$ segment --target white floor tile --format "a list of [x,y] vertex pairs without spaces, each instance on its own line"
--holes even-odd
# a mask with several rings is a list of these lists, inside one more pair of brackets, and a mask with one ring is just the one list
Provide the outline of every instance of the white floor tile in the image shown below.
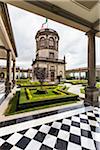
[[0,138],[0,146],[6,141]]
[[75,116],[72,116],[72,121],[79,122],[80,122],[80,118]]
[[55,129],[60,129],[62,124],[59,122],[53,122],[52,127],[57,128]]
[[57,138],[54,136],[47,134],[43,142],[43,144],[51,147],[54,148],[55,144]]
[[81,135],[81,131],[79,127],[71,126],[70,131],[70,133],[77,135],[81,136],[79,135]]
[[63,119],[63,122],[62,123],[70,126],[71,124],[71,120],[69,119]]
[[68,145],[67,150],[81,150],[81,146],[79,145],[77,145],[73,143],[69,142]]
[[89,124],[96,127],[100,127],[99,126],[98,122],[93,120],[89,120]]
[[23,136],[22,135],[18,133],[15,133],[7,139],[7,142],[13,145],[15,145]]
[[83,114],[80,114],[80,118],[84,119],[88,119],[87,115]]
[[26,150],[40,150],[40,148],[42,144],[40,142],[33,140],[32,140],[25,149]]
[[14,146],[9,150],[23,150],[19,148],[15,146]]
[[30,128],[25,134],[25,136],[31,139],[33,139],[33,138],[37,133],[38,131],[32,128]]
[[50,128],[50,127],[46,125],[42,125],[39,130],[40,131],[47,134],[49,132]]
[[80,124],[80,128],[86,130],[91,131],[89,124],[83,123],[81,122]]
[[82,147],[84,147],[88,149],[95,150],[96,150],[95,147],[93,139],[90,139],[82,136],[81,139],[81,143]]
[[93,139],[98,142],[100,142],[100,133],[92,132]]
[[69,135],[70,133],[66,131],[62,130],[60,130],[58,134],[58,138],[62,139],[63,140],[69,141]]

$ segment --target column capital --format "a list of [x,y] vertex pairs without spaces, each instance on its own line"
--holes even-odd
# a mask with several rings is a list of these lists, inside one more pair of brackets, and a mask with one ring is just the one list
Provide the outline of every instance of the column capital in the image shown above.
[[93,29],[92,29],[86,32],[86,34],[87,36],[94,35],[98,32],[97,30]]

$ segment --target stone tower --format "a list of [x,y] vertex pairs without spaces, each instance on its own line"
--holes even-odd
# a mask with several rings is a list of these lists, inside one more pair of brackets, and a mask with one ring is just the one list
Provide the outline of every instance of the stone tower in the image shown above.
[[35,37],[36,41],[36,58],[33,62],[32,64],[33,70],[33,80],[36,80],[36,78],[34,74],[34,70],[36,67],[45,68],[46,68],[48,76],[47,77],[46,81],[56,81],[56,80],[60,75],[63,79],[65,76],[65,57],[64,60],[58,59],[58,51],[59,37],[58,33],[54,30],[53,29],[45,28],[46,29],[42,29],[38,31]]

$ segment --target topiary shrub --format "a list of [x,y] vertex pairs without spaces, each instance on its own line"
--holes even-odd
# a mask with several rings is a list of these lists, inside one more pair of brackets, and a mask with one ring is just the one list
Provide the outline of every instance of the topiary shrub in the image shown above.
[[25,88],[25,93],[28,100],[31,100],[32,98],[32,96],[29,89],[27,88]]

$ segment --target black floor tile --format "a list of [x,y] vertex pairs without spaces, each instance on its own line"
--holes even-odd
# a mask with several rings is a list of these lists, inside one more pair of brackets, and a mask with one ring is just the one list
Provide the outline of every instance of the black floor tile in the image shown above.
[[6,135],[1,137],[2,139],[6,140],[12,135],[13,135],[13,133],[11,134]]
[[29,129],[27,129],[25,130],[24,130],[17,132],[24,135],[28,130]]
[[69,118],[65,118],[71,120],[72,117],[67,117]]
[[51,126],[53,122],[49,122],[51,123],[46,123],[45,125]]
[[0,150],[9,150],[14,146],[6,142],[3,144],[2,145],[0,148]]
[[70,130],[70,126],[68,125],[62,124],[61,129],[69,132]]
[[53,148],[51,148],[45,145],[42,145],[40,149],[41,150],[53,150]]
[[28,144],[28,143],[32,140],[26,137],[22,137],[16,144],[16,146],[22,149],[25,149]]
[[55,121],[58,122],[62,123],[63,119],[61,119],[59,120]]
[[91,129],[91,131],[95,132],[100,133],[100,127],[97,127],[90,125]]
[[88,119],[91,120],[96,121],[96,118],[91,116],[88,116]]
[[79,114],[78,114],[76,115],[75,116],[75,117],[79,117]]
[[45,138],[46,134],[39,131],[35,136],[34,139],[40,142],[43,142],[44,138]]
[[71,125],[74,126],[81,128],[80,127],[80,123],[73,121],[72,121]]
[[100,117],[100,115],[99,114],[95,114],[96,117]]
[[32,128],[35,129],[39,130],[41,126],[41,125],[37,126]]
[[55,146],[56,149],[59,150],[67,150],[68,142],[60,139],[57,139]]
[[89,123],[87,119],[84,119],[80,118],[80,122],[84,123],[89,124]]
[[83,129],[81,129],[81,136],[84,136],[92,139],[92,135],[91,132]]
[[56,136],[58,135],[59,130],[55,128],[51,127],[48,133],[49,134]]
[[76,144],[81,145],[81,140],[80,136],[72,134],[70,134],[69,141]]

